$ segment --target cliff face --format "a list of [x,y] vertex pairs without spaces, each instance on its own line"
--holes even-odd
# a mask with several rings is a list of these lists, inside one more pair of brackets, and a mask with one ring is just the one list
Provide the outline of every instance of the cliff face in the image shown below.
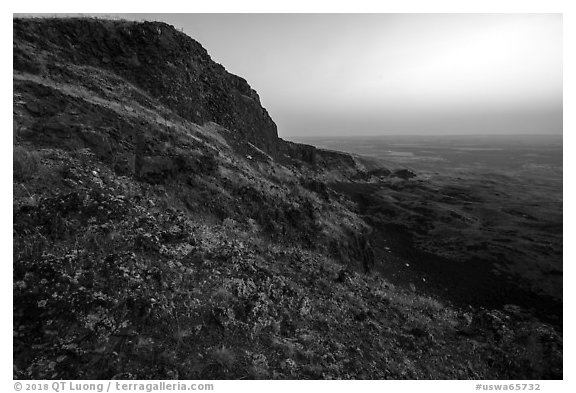
[[14,69],[40,75],[66,73],[65,65],[89,66],[110,71],[136,86],[182,117],[200,125],[212,121],[228,129],[233,140],[250,142],[271,155],[276,155],[278,150],[278,139],[276,126],[260,102],[259,96],[244,79],[229,73],[220,65],[214,62],[199,43],[165,23],[153,22],[138,23],[89,19],[16,19],[14,23]]

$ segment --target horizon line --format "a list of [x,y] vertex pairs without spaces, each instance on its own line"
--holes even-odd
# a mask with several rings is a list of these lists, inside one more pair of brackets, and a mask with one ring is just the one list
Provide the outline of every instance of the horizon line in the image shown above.
[[283,139],[290,138],[359,138],[382,137],[387,137],[392,136],[396,137],[400,136],[405,137],[412,137],[447,136],[452,136],[475,137],[481,136],[488,137],[499,137],[522,136],[522,137],[539,136],[555,137],[562,136],[563,138],[563,133],[555,133],[551,134],[543,133],[528,133],[524,134],[521,133],[517,134],[382,134],[348,135],[302,135],[278,136]]

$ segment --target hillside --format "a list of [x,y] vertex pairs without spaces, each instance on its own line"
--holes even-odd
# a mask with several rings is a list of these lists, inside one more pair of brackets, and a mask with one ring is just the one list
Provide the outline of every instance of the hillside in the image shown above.
[[417,379],[493,379],[562,378],[562,333],[515,304],[496,309],[457,305],[408,286],[394,285],[379,267],[388,265],[375,235],[379,231],[364,217],[362,204],[350,196],[350,187],[366,187],[382,178],[408,183],[412,173],[387,170],[363,158],[280,140],[276,126],[247,82],[213,61],[200,44],[165,23],[72,19],[14,19],[14,169],[13,197],[14,259],[14,379],[180,378]]

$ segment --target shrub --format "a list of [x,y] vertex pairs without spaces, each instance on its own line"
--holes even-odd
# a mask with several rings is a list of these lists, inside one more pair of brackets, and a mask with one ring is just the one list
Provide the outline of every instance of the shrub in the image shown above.
[[19,181],[23,181],[28,179],[32,177],[38,171],[40,164],[40,158],[38,152],[31,152],[27,150],[21,146],[15,146],[13,149],[13,176],[14,180]]

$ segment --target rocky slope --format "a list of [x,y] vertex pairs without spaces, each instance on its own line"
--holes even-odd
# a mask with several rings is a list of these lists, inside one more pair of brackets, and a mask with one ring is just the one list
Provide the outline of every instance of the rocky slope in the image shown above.
[[[275,125],[261,105],[257,94],[244,79],[230,74],[220,65],[212,61],[205,49],[197,42],[163,23],[100,22],[78,19],[54,19],[49,27],[37,20],[17,20],[14,24],[14,33],[22,40],[20,45],[15,46],[14,68],[20,70],[26,70],[35,74],[46,72],[66,75],[70,64],[87,69],[94,67],[113,73],[150,95],[180,116],[197,124],[213,121],[240,134],[240,138],[250,142],[270,153],[277,152],[277,131]],[[30,56],[30,50],[34,50],[34,55]]]
[[[445,302],[395,285],[372,271],[382,261],[371,244],[374,229],[360,216],[357,203],[327,185],[341,182],[365,184],[390,175],[390,171],[353,156],[284,141],[277,137],[276,127],[247,82],[214,63],[201,45],[167,24],[87,19],[14,19],[14,378],[557,378],[562,376],[562,337],[553,327],[541,322],[515,305],[500,310],[458,309]],[[401,172],[397,181],[410,181]]]

